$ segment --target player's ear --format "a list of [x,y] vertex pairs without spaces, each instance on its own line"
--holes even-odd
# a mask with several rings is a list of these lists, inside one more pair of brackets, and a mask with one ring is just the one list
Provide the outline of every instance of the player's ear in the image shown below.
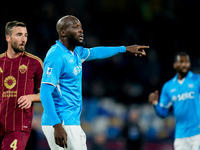
[[10,36],[8,35],[6,35],[6,40],[7,42],[10,41]]
[[66,31],[65,30],[61,30],[60,33],[61,36],[64,37],[66,36]]

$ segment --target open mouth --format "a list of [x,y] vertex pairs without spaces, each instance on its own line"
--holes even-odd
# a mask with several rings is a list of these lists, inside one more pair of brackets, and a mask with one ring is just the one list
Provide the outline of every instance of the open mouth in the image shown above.
[[85,39],[84,38],[84,35],[80,35],[79,38],[81,40]]

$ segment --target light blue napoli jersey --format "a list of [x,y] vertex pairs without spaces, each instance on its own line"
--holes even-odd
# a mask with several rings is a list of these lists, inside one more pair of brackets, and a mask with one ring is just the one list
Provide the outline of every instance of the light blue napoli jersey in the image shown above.
[[[52,95],[55,106],[56,112],[62,124],[67,125],[80,125],[80,117],[82,109],[82,64],[85,60],[89,60],[105,58],[115,55],[115,54],[125,52],[126,48],[124,46],[118,47],[99,47],[88,49],[81,46],[76,46],[73,53],[68,50],[60,41],[56,41],[56,44],[51,47],[46,56],[44,62],[43,71],[42,84],[50,84],[56,87]],[[52,125],[50,117],[44,110],[42,117],[42,125]]]
[[[79,125],[80,123],[80,117],[82,105],[82,95],[81,97],[82,89],[81,85],[82,77],[82,68],[81,59],[85,59],[89,56],[89,51],[86,49],[80,53],[80,47],[75,48],[74,53],[73,53],[65,48],[59,41],[56,41],[56,44],[52,46],[50,50],[49,50],[45,59],[44,62],[42,82],[43,83],[51,84],[56,87],[55,91],[53,93],[53,97],[56,109],[56,111],[61,121],[67,124],[68,125]],[[49,124],[48,116],[46,115],[44,110],[42,118],[42,124],[44,125]]]
[[178,75],[177,75],[173,78],[164,84],[164,85],[161,92],[159,104],[162,107],[168,108],[173,105],[173,109],[176,122],[175,133],[175,138],[180,138],[193,136],[199,134],[200,134],[200,76],[189,71],[183,83],[181,84],[177,81]]

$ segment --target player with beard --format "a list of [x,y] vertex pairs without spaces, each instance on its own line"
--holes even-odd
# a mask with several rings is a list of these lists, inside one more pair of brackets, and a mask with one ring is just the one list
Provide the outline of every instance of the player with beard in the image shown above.
[[174,68],[177,73],[173,78],[165,83],[161,92],[160,99],[157,90],[149,95],[149,102],[153,104],[155,111],[157,115],[163,118],[167,117],[168,111],[171,106],[173,107],[174,114],[176,122],[175,133],[174,150],[200,150],[200,101],[199,97],[200,93],[200,76],[190,71],[190,59],[188,54],[184,52],[178,52],[175,57]]
[[27,42],[28,33],[27,32],[26,25],[22,22],[13,21],[6,24],[5,29],[6,40],[8,44],[7,51],[0,55],[0,118],[0,150],[24,150],[30,135],[32,123],[33,111],[33,102],[40,101],[39,94],[35,94],[35,89],[40,87],[43,69],[42,68],[42,61],[37,57],[25,51],[25,47]]
[[144,48],[149,48],[148,46],[132,45],[134,46],[106,47],[82,48],[84,37],[82,26],[80,21],[76,17],[69,15],[70,16],[65,16],[58,20],[56,27],[59,36],[59,40],[57,40],[55,45],[52,46],[48,52],[44,61],[44,70],[42,80],[40,96],[41,100],[44,110],[42,117],[42,128],[45,135],[47,139],[49,145],[52,150],[61,150],[65,147],[69,150],[86,150],[86,136],[80,125],[80,117],[82,109],[82,62],[91,60],[107,58],[120,53],[124,53],[127,51],[134,54],[139,56],[146,55]]

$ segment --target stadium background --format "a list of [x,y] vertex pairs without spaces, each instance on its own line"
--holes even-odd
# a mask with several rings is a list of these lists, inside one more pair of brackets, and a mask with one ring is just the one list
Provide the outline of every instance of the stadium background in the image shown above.
[[[199,58],[200,24],[199,20],[200,10],[200,1],[196,0],[92,0],[37,0],[33,1],[0,1],[0,53],[4,52],[8,48],[5,40],[4,29],[6,22],[13,20],[24,21],[27,25],[29,35],[26,50],[38,56],[43,60],[47,51],[55,42],[58,38],[55,27],[56,22],[60,17],[70,14],[79,18],[82,23],[85,37],[84,47],[103,46],[115,46],[136,44],[149,45],[150,49],[146,50],[147,56],[140,58],[127,54],[118,55],[108,59],[102,60],[97,60],[83,63],[83,104],[82,125],[88,137],[88,150],[122,150],[126,148],[126,141],[130,141],[135,145],[141,145],[141,150],[172,150],[173,137],[174,131],[174,120],[172,112],[167,119],[163,120],[155,116],[152,106],[148,104],[148,94],[156,89],[160,91],[163,84],[168,80],[174,76],[175,72],[172,66],[174,55],[177,51],[187,51],[191,57],[192,67],[192,72],[199,73],[200,60]],[[41,130],[40,122],[42,110],[41,104],[36,104],[33,122],[33,130],[29,150],[48,150],[48,146]]]

